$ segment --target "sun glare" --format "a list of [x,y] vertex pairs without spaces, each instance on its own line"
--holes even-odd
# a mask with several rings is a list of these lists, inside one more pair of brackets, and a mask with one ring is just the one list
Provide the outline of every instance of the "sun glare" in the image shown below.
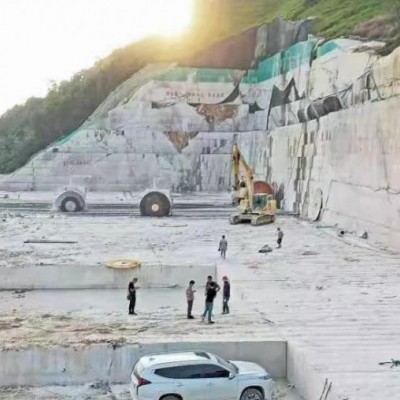
[[0,115],[7,109],[18,103],[23,103],[28,97],[45,95],[51,81],[58,81],[69,78],[75,73],[94,64],[99,59],[105,57],[113,51],[150,35],[177,36],[189,28],[193,18],[195,0],[13,0],[0,0],[0,15],[2,19],[0,26],[0,46],[1,50],[0,75]]
[[158,12],[154,15],[154,9],[152,9],[150,20],[148,22],[149,27],[155,30],[155,33],[168,36],[173,36],[181,34],[188,29],[192,22],[193,16],[193,0],[156,0],[154,5],[158,8]]

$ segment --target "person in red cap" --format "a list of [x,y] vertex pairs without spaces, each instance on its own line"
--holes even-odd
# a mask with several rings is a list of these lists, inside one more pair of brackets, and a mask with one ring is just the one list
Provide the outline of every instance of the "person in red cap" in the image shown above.
[[230,284],[229,280],[227,276],[224,276],[222,280],[223,280],[223,310],[222,314],[228,314],[230,313],[229,304],[228,305],[230,298]]

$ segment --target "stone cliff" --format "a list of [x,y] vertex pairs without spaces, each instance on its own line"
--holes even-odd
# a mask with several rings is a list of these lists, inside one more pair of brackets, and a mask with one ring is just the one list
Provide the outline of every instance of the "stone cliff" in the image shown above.
[[400,161],[399,105],[400,49],[385,57],[376,56],[376,52],[383,44],[345,39],[326,41],[310,36],[292,34],[293,40],[283,43],[275,55],[263,59],[263,50],[274,36],[266,33],[265,27],[260,27],[255,36],[253,68],[246,70],[180,67],[172,64],[148,66],[117,88],[79,129],[35,156],[27,165],[2,180],[1,188],[7,190],[53,190],[73,177],[81,177],[91,190],[140,190],[154,184],[177,191],[227,191],[230,187],[230,155],[232,144],[236,141],[259,179],[266,179],[275,186],[282,208],[313,220],[320,220],[359,232],[368,231],[373,240],[400,248]]

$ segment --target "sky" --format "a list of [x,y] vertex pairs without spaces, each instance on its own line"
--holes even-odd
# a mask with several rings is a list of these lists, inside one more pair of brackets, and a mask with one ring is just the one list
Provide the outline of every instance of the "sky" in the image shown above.
[[97,60],[106,56],[114,50],[152,34],[171,36],[184,32],[190,25],[193,15],[193,0],[0,0],[0,115],[16,104],[24,103],[31,96],[45,96],[52,81],[68,79],[79,70],[92,66]]

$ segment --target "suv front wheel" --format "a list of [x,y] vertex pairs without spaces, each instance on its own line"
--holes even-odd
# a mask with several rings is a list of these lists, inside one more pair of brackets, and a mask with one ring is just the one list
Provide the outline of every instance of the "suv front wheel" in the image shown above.
[[161,398],[160,400],[180,400],[182,399],[173,395],[168,395],[166,396]]
[[259,389],[253,388],[249,388],[244,390],[240,398],[240,400],[265,400],[265,398],[263,394]]

